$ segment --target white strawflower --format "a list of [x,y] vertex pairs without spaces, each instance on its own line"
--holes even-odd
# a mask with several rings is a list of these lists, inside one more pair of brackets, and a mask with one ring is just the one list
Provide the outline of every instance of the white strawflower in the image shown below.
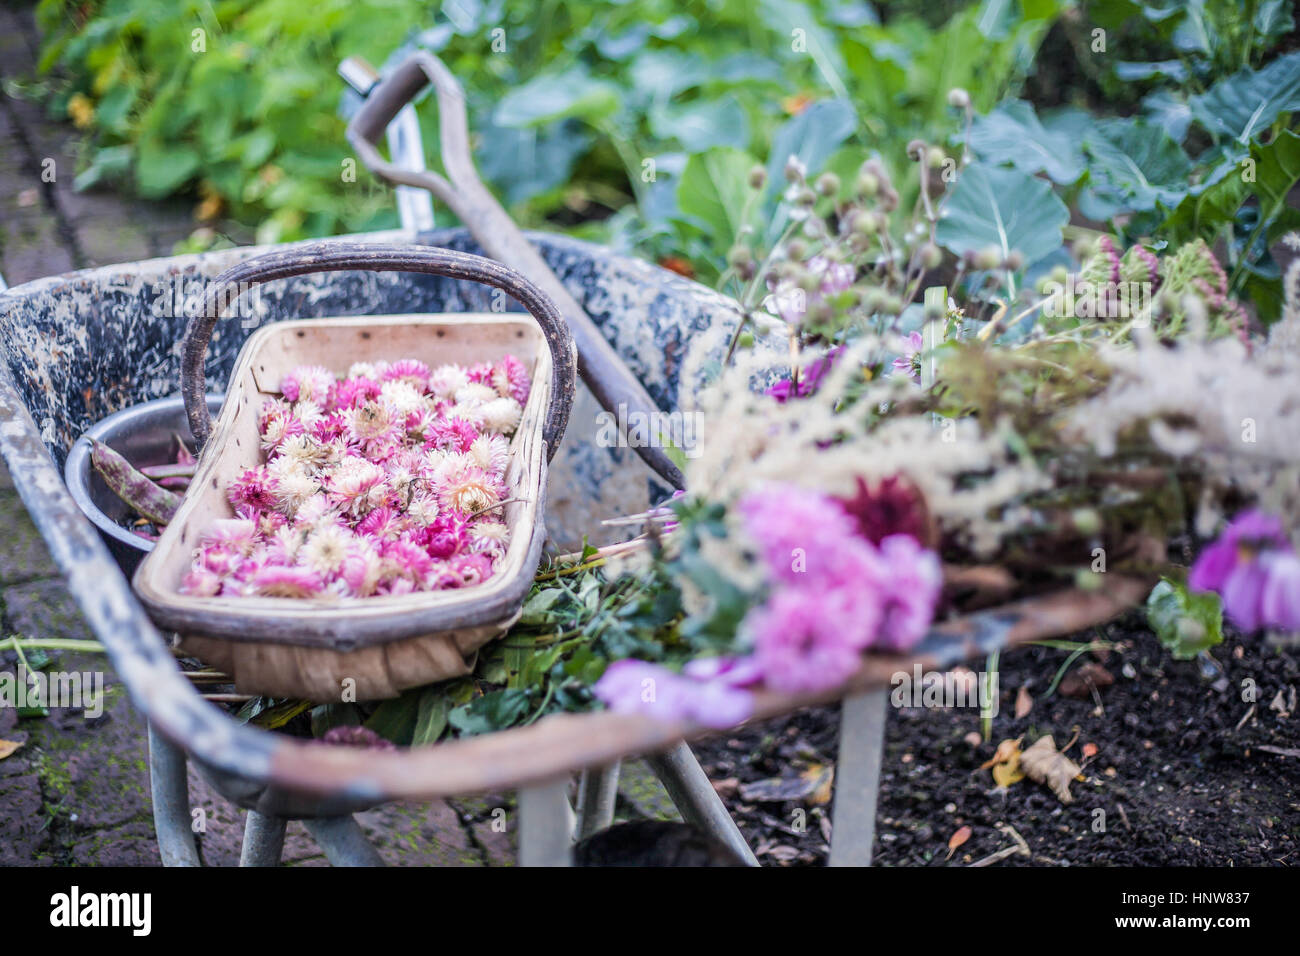
[[484,404],[480,410],[483,421],[483,426],[486,430],[503,434],[510,434],[517,428],[522,414],[522,409],[518,402],[510,398],[497,398]]

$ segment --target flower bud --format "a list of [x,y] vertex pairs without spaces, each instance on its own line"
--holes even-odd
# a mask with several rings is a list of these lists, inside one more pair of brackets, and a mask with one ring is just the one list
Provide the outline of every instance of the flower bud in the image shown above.
[[819,194],[826,197],[832,197],[838,194],[841,184],[838,176],[830,172],[826,172],[819,176],[816,181],[816,189]]
[[923,267],[927,270],[932,270],[938,268],[942,261],[942,252],[937,246],[931,243],[927,243],[920,249],[920,260]]
[[748,183],[750,188],[754,190],[759,190],[763,188],[766,183],[766,171],[763,166],[755,164],[748,173]]
[[1024,255],[1017,250],[1011,250],[1004,261],[1004,268],[1017,272],[1024,264]]
[[984,248],[975,254],[973,262],[974,268],[981,270],[990,270],[998,268],[1002,258],[1000,251],[996,246],[990,246]]
[[962,109],[967,109],[970,105],[970,97],[968,93],[964,88],[956,87],[949,91],[948,96],[948,102],[951,107]]
[[940,148],[936,146],[931,146],[927,152],[926,157],[928,166],[932,169],[941,169],[947,159],[946,153]]

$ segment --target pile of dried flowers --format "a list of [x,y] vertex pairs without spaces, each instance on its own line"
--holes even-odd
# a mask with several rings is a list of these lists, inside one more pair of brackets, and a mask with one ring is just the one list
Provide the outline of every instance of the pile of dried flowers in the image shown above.
[[180,590],[191,595],[357,598],[464,587],[487,581],[508,544],[509,530],[495,511],[504,498],[509,439],[519,422],[531,386],[522,361],[509,355],[496,362],[463,367],[452,363],[432,370],[417,359],[353,364],[341,379],[318,365],[297,367],[282,379],[282,398],[265,401],[257,419],[266,462],[243,472],[225,491],[237,516],[216,521],[207,529]]

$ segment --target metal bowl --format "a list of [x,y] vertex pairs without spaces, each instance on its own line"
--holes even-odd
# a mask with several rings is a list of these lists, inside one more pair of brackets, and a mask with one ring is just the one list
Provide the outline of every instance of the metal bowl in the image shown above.
[[[70,449],[64,467],[65,481],[78,507],[94,523],[123,572],[129,577],[154,543],[129,531],[122,523],[128,516],[129,508],[106,484],[91,465],[89,437],[99,440],[122,455],[137,468],[167,463],[172,460],[175,433],[192,448],[193,440],[182,399],[177,395],[131,406],[97,422]],[[224,400],[224,395],[208,394],[207,401],[209,410],[215,418]]]

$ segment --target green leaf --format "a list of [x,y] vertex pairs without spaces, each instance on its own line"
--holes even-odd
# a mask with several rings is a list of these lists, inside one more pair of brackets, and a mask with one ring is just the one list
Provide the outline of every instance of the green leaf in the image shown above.
[[1074,183],[1083,173],[1083,156],[1076,140],[1064,132],[1051,132],[1043,127],[1029,102],[1017,100],[1003,102],[987,115],[976,118],[972,127],[970,144],[975,156],[991,165],[1010,164],[1028,174],[1044,172],[1055,182],[1065,184]]
[[1173,208],[1188,194],[1190,187],[1191,162],[1180,146],[1163,129],[1140,118],[1102,120],[1085,136],[1084,147],[1090,158],[1088,191],[1106,205],[1132,211],[1151,211],[1159,205]]
[[1148,621],[1163,646],[1171,652],[1175,658],[1184,660],[1194,658],[1201,652],[1222,642],[1222,615],[1219,596],[1212,593],[1190,592],[1185,585],[1163,578],[1152,591],[1146,603]]
[[136,182],[141,195],[147,198],[158,198],[168,195],[178,189],[194,176],[199,167],[199,156],[193,150],[163,144],[156,139],[147,139],[141,142],[136,167]]
[[992,167],[975,161],[961,173],[945,206],[936,231],[937,241],[957,255],[979,251],[992,245],[1004,256],[1017,249],[1030,264],[1052,253],[1062,245],[1062,230],[1069,220],[1069,211],[1047,182],[1015,169]]
[[561,588],[557,586],[541,588],[528,598],[523,607],[518,624],[522,626],[540,626],[551,622],[557,618],[551,611],[556,604],[567,593]]
[[1276,59],[1257,71],[1247,68],[1220,80],[1204,93],[1192,96],[1189,103],[1193,118],[1213,134],[1230,139],[1243,146],[1259,132],[1271,126],[1282,113],[1300,110],[1300,50]]
[[1284,130],[1268,144],[1254,143],[1251,148],[1252,157],[1255,161],[1253,192],[1258,198],[1262,223],[1267,223],[1280,214],[1292,189],[1300,178],[1300,135],[1290,130]]
[[515,127],[536,126],[570,116],[593,122],[612,115],[619,108],[619,94],[617,86],[609,81],[592,77],[585,66],[574,66],[560,73],[539,75],[509,92],[499,103],[493,117],[494,122],[500,126]]
[[529,693],[523,689],[504,689],[488,693],[450,711],[448,718],[451,726],[464,736],[477,735],[507,728],[522,719],[529,711]]
[[852,106],[844,100],[831,99],[814,103],[780,127],[773,136],[767,167],[768,179],[774,194],[784,187],[784,167],[791,156],[795,156],[806,167],[810,178],[820,172],[833,152],[857,130],[857,118]]
[[729,247],[740,233],[743,212],[749,199],[748,175],[756,160],[747,153],[733,148],[717,148],[690,157],[676,189],[680,212],[699,223],[712,238],[714,247],[721,249]]
[[452,704],[444,686],[436,685],[424,690],[419,699],[416,720],[411,739],[411,746],[419,746],[435,743],[442,735],[448,724],[448,717]]
[[680,107],[670,107],[653,111],[651,115],[651,131],[657,138],[677,140],[688,152],[697,153],[715,147],[727,146],[742,149],[748,145],[749,137],[748,123],[744,110],[736,100],[728,98],[711,101],[700,101]]
[[410,744],[414,732],[419,711],[420,700],[423,694],[422,687],[404,691],[398,698],[381,701],[364,726],[384,738],[401,747]]

